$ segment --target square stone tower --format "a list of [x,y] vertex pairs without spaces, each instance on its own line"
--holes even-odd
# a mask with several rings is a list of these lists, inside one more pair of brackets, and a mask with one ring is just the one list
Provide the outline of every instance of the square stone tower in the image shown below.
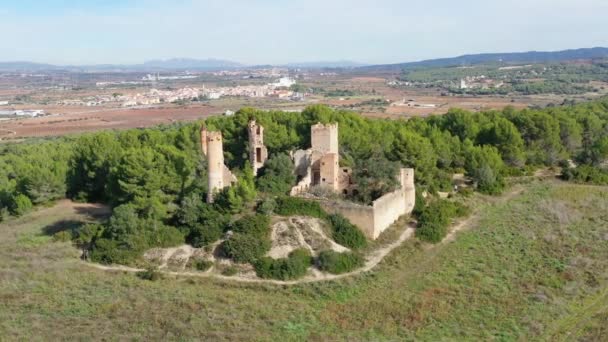
[[338,135],[338,123],[324,125],[318,122],[318,124],[311,126],[311,141],[312,149],[324,153],[322,154],[332,153],[339,154]]
[[268,153],[267,149],[264,144],[264,130],[263,126],[257,124],[255,120],[251,120],[248,125],[248,131],[250,150],[249,154],[250,156],[250,162],[253,168],[254,175],[258,176],[257,175],[259,169],[263,167],[268,157]]

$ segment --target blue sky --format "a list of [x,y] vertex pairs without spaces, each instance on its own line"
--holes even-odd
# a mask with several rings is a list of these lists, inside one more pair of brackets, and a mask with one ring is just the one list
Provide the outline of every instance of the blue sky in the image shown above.
[[88,1],[66,0],[0,0],[0,57],[0,61],[23,60],[62,64],[118,63],[138,63],[152,59],[179,57],[228,59],[250,64],[337,60],[350,60],[371,63],[387,63],[453,56],[467,53],[548,50],[608,45],[608,0],[514,0],[504,1],[482,0],[374,0],[172,0],[96,0]]

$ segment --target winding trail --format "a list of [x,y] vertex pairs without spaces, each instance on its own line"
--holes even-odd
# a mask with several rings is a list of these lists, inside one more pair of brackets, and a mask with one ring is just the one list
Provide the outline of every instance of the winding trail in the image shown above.
[[[288,281],[254,278],[236,275],[234,276],[227,276],[208,272],[188,272],[184,271],[178,272],[161,269],[158,271],[165,275],[210,278],[236,282],[264,284],[285,285],[291,285],[329,281],[337,280],[361,274],[372,270],[391,252],[413,236],[415,232],[415,227],[410,225],[399,235],[398,239],[391,243],[375,250],[366,256],[366,261],[364,266],[352,272],[336,275],[317,272],[297,280]],[[468,229],[476,222],[479,217],[479,210],[475,210],[469,217],[457,223],[451,227],[450,231],[442,241],[436,245],[428,245],[425,249],[430,249],[454,241],[458,232]],[[118,266],[108,266],[82,261],[85,265],[102,270],[109,271],[138,272],[144,271],[145,269],[116,265]],[[522,193],[523,189],[516,185],[511,188],[509,192],[500,197],[495,200],[496,203],[501,203],[509,200]]]
[[[416,229],[412,227],[408,227],[402,232],[397,240],[374,251],[366,257],[366,261],[363,267],[351,272],[337,275],[331,274],[318,274],[315,276],[307,276],[298,280],[288,281],[275,280],[254,278],[250,278],[241,276],[226,276],[212,273],[192,272],[180,272],[159,270],[162,274],[180,276],[211,278],[248,283],[272,284],[279,285],[291,285],[336,280],[360,274],[371,270],[377,266],[387,255],[402,244],[412,236]],[[91,267],[107,271],[139,272],[144,271],[144,269],[122,266],[108,266],[86,262],[82,262]]]

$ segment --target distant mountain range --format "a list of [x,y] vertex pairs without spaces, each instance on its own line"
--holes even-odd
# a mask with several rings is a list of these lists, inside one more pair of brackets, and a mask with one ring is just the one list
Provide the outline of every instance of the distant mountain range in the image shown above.
[[283,66],[294,68],[308,68],[312,69],[323,68],[352,68],[361,67],[367,65],[367,64],[352,61],[344,60],[337,61],[325,61],[309,62],[293,63],[289,63]]
[[245,65],[233,61],[214,59],[197,59],[175,58],[164,60],[153,60],[138,64],[129,65],[111,64],[89,65],[77,66],[67,65],[63,66],[28,62],[0,62],[0,71],[57,71],[61,70],[70,71],[87,71],[91,72],[114,71],[139,71],[144,72],[167,71],[183,71],[187,70],[194,71],[208,71],[243,68]]
[[[347,60],[292,63],[277,66],[296,68],[318,69],[329,68],[342,68],[355,69],[361,71],[391,71],[414,67],[435,67],[462,66],[496,62],[501,62],[509,64],[526,63],[558,62],[576,60],[587,60],[603,58],[608,58],[608,48],[596,47],[549,52],[541,52],[535,51],[511,53],[495,53],[473,54],[450,58],[432,59],[423,61],[377,65],[367,65]],[[68,71],[108,72],[133,71],[146,72],[169,71],[210,71],[245,68],[256,68],[267,67],[271,65],[259,66],[250,66],[233,61],[216,59],[199,59],[176,58],[164,60],[151,60],[141,64],[125,65],[119,65],[107,64],[103,65],[65,66],[20,61],[12,62],[0,62],[0,71],[17,71],[22,72],[63,70]]]
[[414,62],[391,64],[365,66],[358,69],[371,71],[376,70],[382,70],[401,69],[415,67],[437,67],[464,66],[496,62],[500,62],[509,64],[524,63],[535,63],[558,62],[577,60],[587,60],[604,58],[608,58],[608,48],[600,47],[588,48],[574,49],[550,52],[541,52],[537,51],[508,53],[495,53],[473,54],[449,58],[433,59]]
[[[29,62],[0,62],[0,71],[57,71],[61,70],[70,71],[108,72],[113,71],[136,71],[145,72],[168,71],[207,71],[226,70],[244,68],[266,68],[274,66],[269,64],[265,65],[247,65],[227,60],[213,59],[201,59],[176,58],[164,60],[153,60],[145,62],[142,64],[122,65],[118,64],[109,64],[74,66],[70,65],[63,66]],[[349,61],[321,61],[317,62],[312,62],[292,63],[280,65],[275,65],[281,67],[317,69],[326,68],[352,68],[364,66],[365,64]]]

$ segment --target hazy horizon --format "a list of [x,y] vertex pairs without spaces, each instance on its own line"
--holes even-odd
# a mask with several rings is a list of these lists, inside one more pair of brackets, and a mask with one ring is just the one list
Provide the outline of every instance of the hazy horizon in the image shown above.
[[479,0],[468,0],[457,3],[444,0],[430,0],[423,4],[410,1],[380,0],[371,4],[363,0],[307,1],[297,0],[284,4],[276,0],[217,0],[201,1],[119,0],[93,1],[55,0],[44,1],[22,0],[16,3],[2,0],[0,30],[11,33],[2,38],[4,46],[9,47],[0,57],[0,61],[26,61],[62,65],[118,64],[138,64],[151,60],[179,58],[228,60],[249,65],[300,63],[323,61],[349,61],[366,64],[396,63],[480,53],[547,51],[608,46],[608,26],[604,22],[603,14],[608,12],[608,2],[597,0],[581,0],[576,3],[565,0],[514,0],[508,3],[490,3]]

